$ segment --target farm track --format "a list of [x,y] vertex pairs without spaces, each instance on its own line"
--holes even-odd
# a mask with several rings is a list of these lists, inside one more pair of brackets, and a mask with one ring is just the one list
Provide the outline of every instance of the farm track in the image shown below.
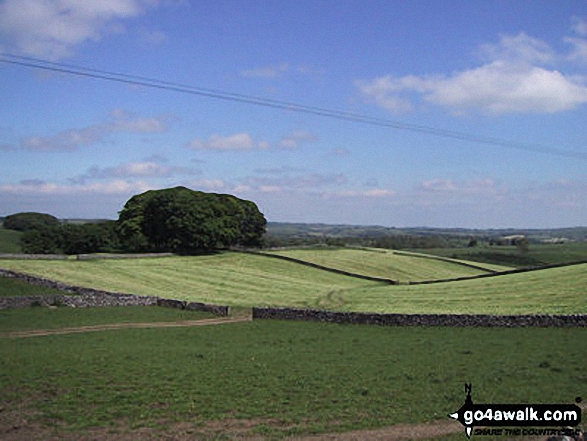
[[237,318],[217,318],[197,320],[191,320],[167,322],[131,323],[121,323],[64,328],[37,330],[17,331],[4,333],[0,333],[0,338],[22,338],[77,333],[94,332],[111,330],[128,329],[162,328],[181,327],[205,326],[252,321],[252,317],[239,317]]

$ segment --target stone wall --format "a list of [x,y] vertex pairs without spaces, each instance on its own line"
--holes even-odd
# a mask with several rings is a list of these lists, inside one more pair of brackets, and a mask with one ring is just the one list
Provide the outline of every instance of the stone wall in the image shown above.
[[565,263],[551,264],[534,267],[528,267],[518,268],[496,272],[476,275],[444,279],[437,279],[425,281],[412,281],[408,282],[409,285],[432,284],[477,279],[481,278],[496,277],[504,275],[514,274],[527,272],[544,270],[545,269],[558,268],[570,266],[587,264],[587,260],[580,261],[570,262]]
[[349,312],[336,312],[320,310],[284,308],[253,308],[253,319],[276,319],[314,321],[333,323],[361,324],[391,326],[437,326],[460,327],[587,327],[587,315],[509,315],[505,316],[497,315],[449,314],[376,314]]
[[104,254],[80,254],[76,255],[76,260],[83,260],[106,259],[135,259],[148,258],[169,257],[177,255],[173,253],[145,253],[123,254],[106,253]]
[[49,295],[26,296],[6,297],[0,297],[0,309],[15,308],[22,308],[32,306],[48,306],[53,305],[85,308],[86,307],[123,306],[146,306],[157,305],[157,298],[148,296],[141,296],[110,293],[103,292],[94,294],[68,295],[63,294]]
[[37,260],[67,260],[69,256],[61,254],[34,254],[12,253],[0,253],[0,259],[14,259]]
[[61,305],[75,307],[129,306],[148,306],[152,305],[197,311],[205,311],[222,316],[228,316],[230,312],[230,306],[205,304],[197,302],[188,302],[151,296],[145,296],[112,292],[99,290],[71,285],[43,278],[0,268],[0,276],[21,280],[34,285],[56,289],[70,294],[28,296],[6,297],[0,296],[0,309],[11,308],[20,308],[35,305]]
[[326,271],[348,276],[361,279],[385,283],[393,285],[399,285],[399,281],[395,280],[377,277],[363,275],[328,267],[287,256],[272,254],[256,251],[239,249],[233,248],[232,251],[258,255],[283,260]]

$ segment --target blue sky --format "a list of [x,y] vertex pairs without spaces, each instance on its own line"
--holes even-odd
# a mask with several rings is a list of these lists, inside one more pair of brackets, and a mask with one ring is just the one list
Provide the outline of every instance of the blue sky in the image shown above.
[[[127,199],[142,191],[181,185],[197,190],[227,193],[255,201],[270,221],[453,227],[553,227],[587,225],[587,6],[584,1],[401,1],[315,0],[277,1],[87,0],[0,0],[0,52],[60,63],[359,114],[400,124],[402,130],[283,110],[0,63],[0,216],[22,211],[49,212],[59,217],[116,218]],[[415,125],[465,135],[463,140],[404,129]],[[472,142],[471,137],[505,141],[484,143]]]

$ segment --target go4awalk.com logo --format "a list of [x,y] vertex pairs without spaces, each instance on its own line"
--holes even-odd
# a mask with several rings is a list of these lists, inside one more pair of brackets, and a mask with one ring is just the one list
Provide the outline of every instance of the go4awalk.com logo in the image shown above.
[[[465,428],[466,435],[470,438],[473,433],[478,434],[505,435],[558,435],[563,434],[572,436],[581,432],[570,428],[578,426],[581,421],[581,409],[575,404],[474,404],[471,397],[472,384],[465,384],[466,397],[465,402],[461,408],[448,416],[459,421]],[[501,429],[474,429],[476,427],[498,427]],[[531,427],[534,429],[521,429],[525,427]]]

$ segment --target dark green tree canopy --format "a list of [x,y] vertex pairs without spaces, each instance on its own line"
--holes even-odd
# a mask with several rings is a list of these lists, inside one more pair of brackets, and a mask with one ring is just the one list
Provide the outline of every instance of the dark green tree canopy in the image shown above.
[[266,220],[254,202],[240,199],[231,195],[199,192],[183,187],[176,187],[168,189],[147,191],[131,198],[120,213],[118,221],[118,231],[122,246],[129,251],[169,251],[183,253],[192,253],[224,248],[235,245],[258,246],[265,231]]
[[7,216],[4,221],[3,226],[4,228],[18,231],[25,231],[47,227],[57,227],[60,223],[56,217],[48,214],[32,212],[24,212]]

